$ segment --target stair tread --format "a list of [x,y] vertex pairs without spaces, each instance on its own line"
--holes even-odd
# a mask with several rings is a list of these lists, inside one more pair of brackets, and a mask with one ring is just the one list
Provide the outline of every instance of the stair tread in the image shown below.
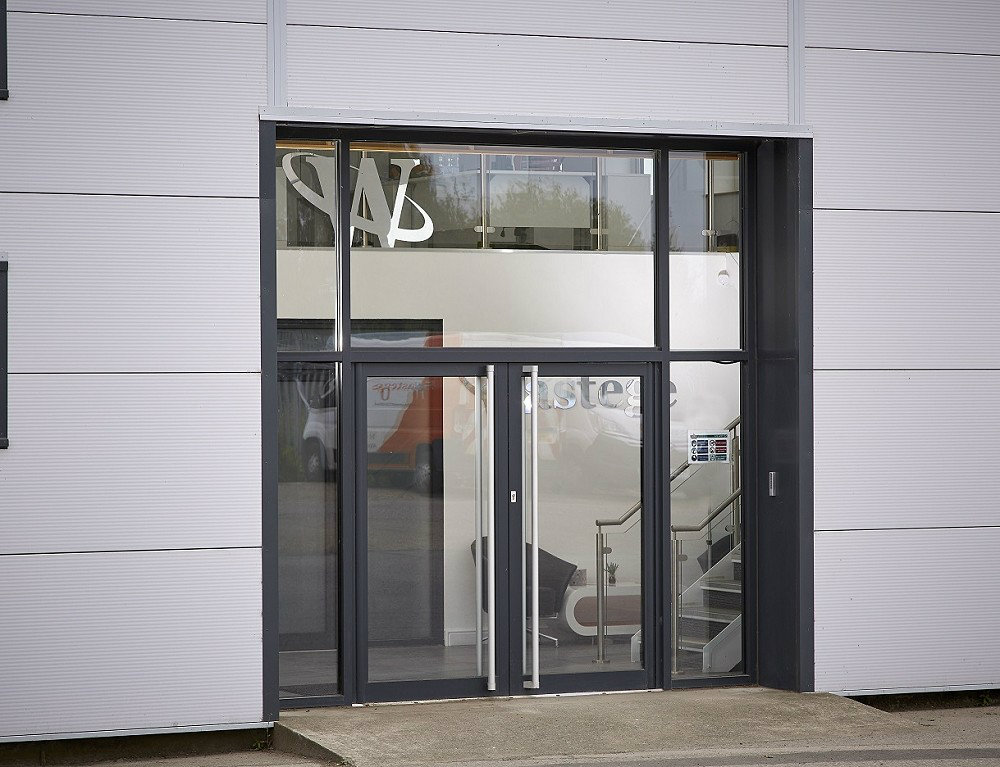
[[741,615],[742,611],[740,610],[693,606],[682,608],[678,616],[681,619],[688,618],[697,620],[701,620],[730,623]]
[[702,589],[728,592],[733,593],[742,593],[742,582],[739,580],[720,577],[711,577],[706,579],[699,585]]
[[704,638],[695,638],[682,636],[678,644],[678,649],[694,652],[703,652],[705,646],[709,640]]

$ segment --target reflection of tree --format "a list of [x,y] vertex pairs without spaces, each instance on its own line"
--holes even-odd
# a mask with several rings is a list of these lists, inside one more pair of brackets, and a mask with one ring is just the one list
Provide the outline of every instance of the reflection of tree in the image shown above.
[[[559,184],[555,178],[546,179],[515,179],[503,192],[491,197],[490,204],[491,217],[499,222],[516,221],[524,211],[545,211],[549,219],[558,222],[565,221],[565,228],[588,228],[596,226],[599,205],[602,219],[601,225],[608,233],[605,243],[609,242],[613,232],[621,240],[613,249],[647,251],[651,249],[650,239],[643,229],[649,219],[637,221],[620,203],[607,200],[595,200],[592,192],[585,196],[577,189]],[[586,211],[589,222],[582,227],[578,225],[582,210]],[[566,173],[567,178],[579,178]]]
[[[490,225],[496,228],[491,245],[503,247],[546,247],[528,242],[532,226],[516,223],[535,218],[540,211],[552,225],[536,229],[578,230],[584,235],[566,243],[566,249],[597,249],[591,229],[596,227],[600,205],[601,227],[607,234],[601,242],[601,250],[651,251],[652,247],[652,201],[648,201],[648,208],[635,216],[624,203],[606,197],[597,201],[592,178],[568,171],[543,175],[505,174],[506,188],[499,192],[487,186],[490,197],[487,207],[491,214]],[[421,163],[412,170],[407,195],[428,211],[434,224],[434,235],[422,243],[397,243],[396,247],[434,248],[447,247],[481,247],[483,236],[474,229],[487,223],[482,220],[482,172],[462,162],[463,155],[403,152],[391,157],[419,159]],[[397,193],[398,170],[389,164],[390,157],[377,153],[375,158],[380,167],[385,195],[391,206]],[[411,205],[404,203],[404,217],[416,215]],[[498,236],[501,228],[509,230],[513,239]]]

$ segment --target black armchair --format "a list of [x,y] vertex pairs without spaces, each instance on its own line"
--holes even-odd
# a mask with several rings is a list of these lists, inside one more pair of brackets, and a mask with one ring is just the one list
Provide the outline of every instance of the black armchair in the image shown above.
[[[569,583],[579,567],[558,557],[539,547],[538,555],[539,607],[539,617],[558,617]],[[524,601],[526,617],[530,614],[531,599],[530,594],[530,585],[532,581],[532,569],[531,546],[525,543],[524,557],[525,555],[527,588]],[[488,581],[487,570],[489,563],[486,538],[481,539],[484,565],[481,586],[483,605],[487,602]],[[472,558],[475,562],[476,546],[474,541],[471,545]],[[539,634],[553,641],[558,645],[558,640],[550,636]]]

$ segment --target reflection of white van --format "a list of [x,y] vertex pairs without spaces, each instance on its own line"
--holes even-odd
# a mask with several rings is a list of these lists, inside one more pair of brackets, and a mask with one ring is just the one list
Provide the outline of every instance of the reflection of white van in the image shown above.
[[[627,402],[623,399],[611,404],[597,404],[592,408],[583,407],[582,397],[577,397],[570,407],[549,407],[541,410],[539,420],[540,460],[553,460],[559,467],[559,475],[571,484],[580,480],[581,476],[597,472],[629,486],[635,483],[641,463],[638,452],[642,443],[642,420],[637,409],[633,416],[626,412]],[[580,382],[567,379],[567,382],[579,387]]]
[[[374,471],[403,472],[410,475],[414,484],[425,490],[432,486],[435,472],[441,466],[442,414],[440,378],[380,377],[369,380],[367,388],[367,447],[369,468]],[[296,380],[296,390],[308,410],[302,435],[303,461],[306,477],[310,481],[320,481],[328,477],[337,465],[338,411],[336,400],[336,379],[332,376],[325,380]]]
[[303,380],[297,377],[295,382],[298,395],[308,410],[302,436],[302,461],[307,481],[321,481],[327,477],[328,472],[333,473],[337,464],[338,410],[336,396],[336,376],[332,374],[321,380]]

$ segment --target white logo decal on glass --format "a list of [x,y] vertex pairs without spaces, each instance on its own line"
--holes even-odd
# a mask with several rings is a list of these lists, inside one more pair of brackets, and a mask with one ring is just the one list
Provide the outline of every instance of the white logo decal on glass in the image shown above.
[[[422,242],[430,238],[434,230],[433,222],[427,212],[406,193],[411,172],[420,163],[420,159],[396,159],[389,161],[400,170],[399,181],[391,213],[374,158],[362,158],[351,210],[351,240],[355,227],[377,236],[382,247],[394,247],[396,241]],[[323,181],[335,178],[335,159],[308,152],[292,152],[282,157],[282,168],[290,184],[303,198],[330,217],[336,227],[338,214],[333,190],[327,190]],[[315,169],[320,180],[320,192],[315,191],[302,181],[291,164],[295,157],[302,157]],[[400,228],[404,202],[409,202],[422,217],[423,223],[419,228]],[[361,215],[362,203],[367,203],[369,218]],[[321,170],[321,165],[329,166]]]
[[[336,167],[334,157],[317,155],[309,152],[293,152],[285,155],[282,159],[282,167],[287,179],[295,191],[311,204],[328,215],[335,227],[337,214],[334,190],[326,190],[325,182],[334,180]],[[320,192],[318,193],[304,183],[294,170],[292,162],[296,157],[303,157],[308,164],[315,169],[320,185]]]
[[[399,181],[391,214],[375,161],[371,158],[362,158],[360,166],[351,211],[351,238],[356,227],[377,236],[382,247],[394,247],[396,240],[415,243],[427,240],[434,233],[433,223],[426,211],[406,194],[409,178],[413,168],[420,164],[420,159],[392,159],[391,164],[399,169]],[[404,201],[408,201],[421,215],[423,222],[419,228],[411,229],[399,227]],[[360,213],[363,202],[367,202],[370,218],[363,217]]]

